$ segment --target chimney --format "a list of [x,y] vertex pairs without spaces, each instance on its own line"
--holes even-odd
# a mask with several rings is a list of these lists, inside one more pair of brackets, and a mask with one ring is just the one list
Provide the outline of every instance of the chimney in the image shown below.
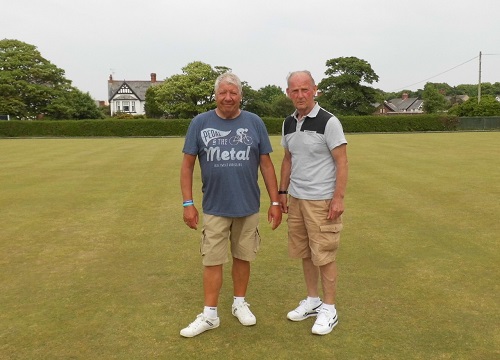
[[408,97],[408,93],[403,93],[402,95],[402,99],[405,100],[407,100],[409,96]]
[[151,73],[151,83],[156,83],[156,73]]
[[108,82],[111,82],[109,83],[113,82],[113,77],[111,73],[109,76],[109,78]]

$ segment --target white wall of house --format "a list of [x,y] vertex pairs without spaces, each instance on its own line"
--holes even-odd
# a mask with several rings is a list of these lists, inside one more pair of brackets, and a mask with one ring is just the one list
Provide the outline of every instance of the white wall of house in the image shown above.
[[144,107],[145,103],[137,99],[122,99],[116,98],[110,101],[110,106],[111,116],[116,113],[121,112],[125,113],[129,113],[132,115],[145,115]]

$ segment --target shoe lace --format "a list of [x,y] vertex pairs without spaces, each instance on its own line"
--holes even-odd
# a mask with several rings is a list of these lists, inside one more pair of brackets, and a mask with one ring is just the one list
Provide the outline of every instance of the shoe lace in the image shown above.
[[321,308],[318,310],[317,321],[316,319],[316,324],[320,324],[322,325],[328,323],[329,319],[331,316],[329,309]]
[[314,310],[315,307],[311,306],[306,299],[299,301],[299,305],[296,310],[296,311],[300,313],[304,312],[308,312]]
[[204,321],[205,323],[206,317],[202,314],[198,314],[196,318],[189,326],[191,328],[196,328],[200,326]]
[[304,312],[308,310],[308,307],[307,300],[301,300],[299,303],[299,305],[296,310],[299,312]]
[[[235,306],[238,312],[243,315],[246,316],[251,316],[252,314],[249,308],[251,306],[245,301]],[[243,313],[245,314],[242,314]]]

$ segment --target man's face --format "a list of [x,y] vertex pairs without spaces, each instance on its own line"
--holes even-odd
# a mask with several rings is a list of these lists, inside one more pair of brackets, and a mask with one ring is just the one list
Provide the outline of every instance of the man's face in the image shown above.
[[217,107],[221,114],[226,118],[232,118],[236,117],[239,113],[239,109],[242,98],[242,96],[237,86],[226,82],[221,82],[215,95]]
[[314,97],[317,91],[317,87],[313,83],[310,77],[306,74],[299,73],[292,76],[289,80],[289,85],[287,89],[287,95],[292,101],[295,107],[301,115],[305,115],[309,113],[315,105]]

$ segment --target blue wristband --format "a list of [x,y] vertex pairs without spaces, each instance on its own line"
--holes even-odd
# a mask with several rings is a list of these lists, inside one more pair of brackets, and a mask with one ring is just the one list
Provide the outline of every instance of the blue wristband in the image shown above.
[[183,207],[191,206],[194,205],[194,201],[192,200],[188,200],[183,202]]

